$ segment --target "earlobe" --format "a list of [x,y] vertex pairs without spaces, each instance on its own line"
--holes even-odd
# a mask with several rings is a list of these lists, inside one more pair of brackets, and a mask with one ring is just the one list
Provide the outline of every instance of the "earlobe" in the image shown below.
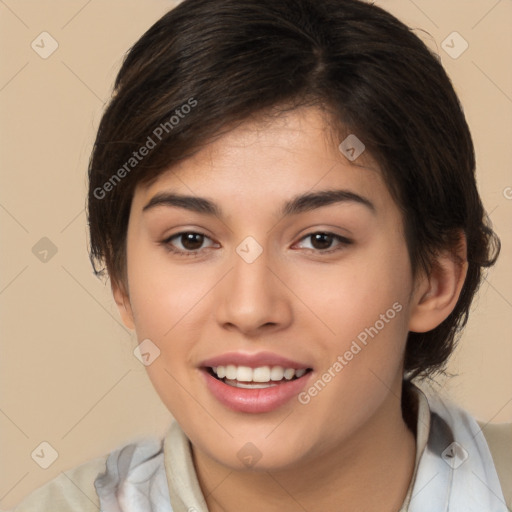
[[123,322],[127,327],[131,329],[135,329],[135,324],[128,293],[125,291],[125,287],[123,283],[119,283],[113,280],[111,282],[111,287],[113,296],[118,308],[121,317]]
[[438,255],[433,263],[431,271],[428,276],[424,275],[420,278],[415,290],[411,304],[411,314],[409,324],[409,331],[416,332],[426,332],[438,327],[451,313],[457,304],[466,276],[468,267],[465,236],[461,235],[457,249],[447,250]]

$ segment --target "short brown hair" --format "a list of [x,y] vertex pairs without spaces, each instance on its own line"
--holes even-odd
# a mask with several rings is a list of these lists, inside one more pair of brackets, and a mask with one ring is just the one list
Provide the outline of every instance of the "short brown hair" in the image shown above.
[[[287,105],[288,109],[311,104],[330,111],[334,125],[342,126],[359,137],[379,164],[390,190],[403,213],[407,244],[413,269],[429,271],[435,254],[440,250],[454,247],[463,231],[467,240],[468,272],[458,303],[448,318],[430,333],[408,333],[404,370],[410,378],[441,370],[454,347],[457,332],[465,325],[472,299],[480,283],[482,268],[493,265],[499,252],[499,240],[485,221],[485,213],[476,187],[474,149],[467,123],[452,84],[438,59],[408,27],[379,7],[356,0],[185,0],[155,23],[128,52],[116,80],[113,95],[100,123],[89,167],[88,215],[90,232],[90,258],[97,275],[105,264],[111,279],[124,283],[126,268],[126,235],[132,198],[136,185],[148,182],[180,160],[187,158],[215,137],[248,118]],[[144,146],[148,147],[144,157],[130,160]]]

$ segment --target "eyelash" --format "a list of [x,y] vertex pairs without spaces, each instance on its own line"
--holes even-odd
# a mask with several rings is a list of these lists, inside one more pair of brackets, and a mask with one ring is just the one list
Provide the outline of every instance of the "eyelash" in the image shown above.
[[[177,249],[172,245],[171,241],[184,235],[189,234],[200,235],[211,240],[208,236],[203,233],[192,231],[185,231],[173,235],[162,241],[161,244],[170,252],[179,256],[192,257],[199,257],[199,252],[203,249],[193,250],[184,250]],[[327,231],[316,231],[308,234],[301,238],[300,241],[304,240],[318,234],[327,235],[338,241],[340,243],[333,249],[328,249],[324,250],[305,248],[309,251],[312,251],[321,254],[330,254],[342,250],[347,246],[352,244],[354,242],[346,237]]]

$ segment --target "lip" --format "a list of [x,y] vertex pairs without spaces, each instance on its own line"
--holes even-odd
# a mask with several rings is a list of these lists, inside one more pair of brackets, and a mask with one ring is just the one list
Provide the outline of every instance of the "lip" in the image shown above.
[[[280,407],[298,395],[306,386],[314,371],[306,372],[302,377],[288,381],[282,381],[274,386],[266,388],[253,389],[239,388],[231,386],[217,379],[210,374],[207,368],[204,367],[199,369],[204,378],[206,386],[217,401],[228,408],[237,412],[250,413],[263,413],[270,412]],[[210,366],[209,361],[206,366]]]
[[303,369],[312,368],[309,365],[289,359],[274,353],[268,352],[259,352],[254,354],[239,352],[230,352],[205,360],[198,365],[201,367],[208,367],[225,366],[231,364],[237,366],[246,366],[252,368],[263,366],[280,366],[284,368]]

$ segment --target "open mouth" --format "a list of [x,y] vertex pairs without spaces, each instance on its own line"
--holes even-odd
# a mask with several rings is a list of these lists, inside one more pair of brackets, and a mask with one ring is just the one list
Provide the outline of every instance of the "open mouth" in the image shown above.
[[278,386],[291,381],[297,380],[313,370],[310,368],[303,368],[299,369],[289,368],[284,368],[280,366],[263,366],[254,368],[243,366],[227,365],[228,366],[205,367],[206,371],[214,378],[230,386],[239,388],[250,389],[261,389]]

